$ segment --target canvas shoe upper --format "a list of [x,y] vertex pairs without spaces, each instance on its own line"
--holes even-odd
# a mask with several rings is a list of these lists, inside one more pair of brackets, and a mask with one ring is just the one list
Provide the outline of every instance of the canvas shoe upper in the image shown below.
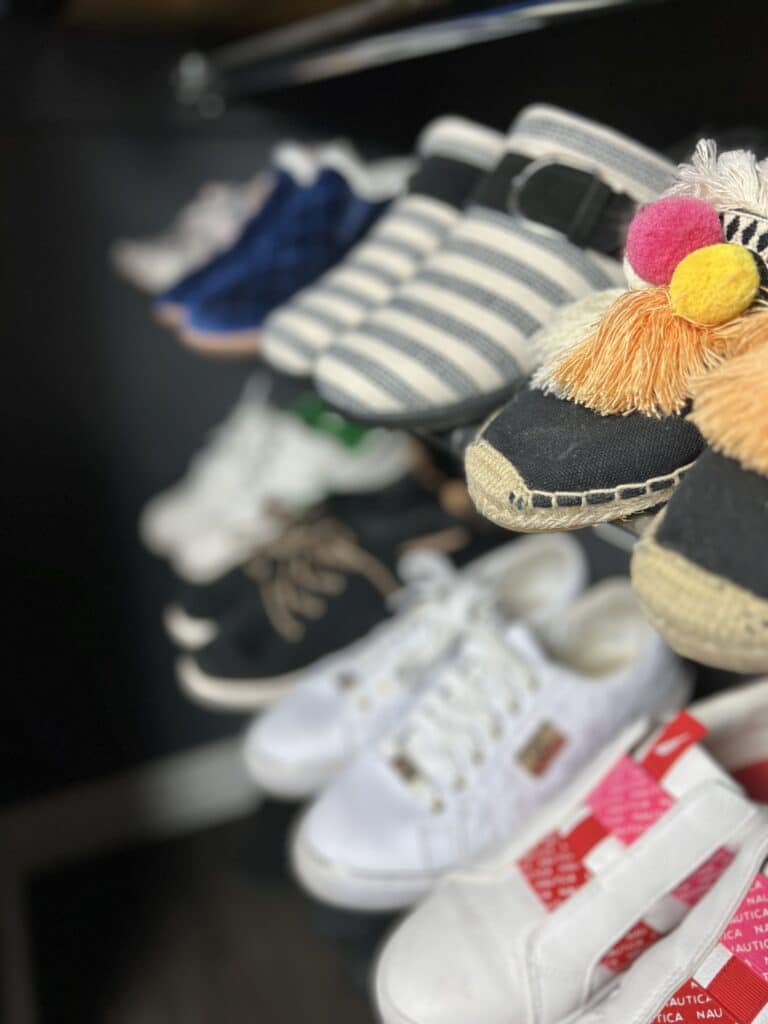
[[300,376],[310,374],[317,356],[340,334],[361,322],[370,310],[387,301],[399,283],[413,276],[422,260],[436,248],[458,216],[460,209],[481,175],[497,162],[503,146],[503,137],[497,132],[457,117],[440,117],[425,128],[417,144],[418,168],[409,181],[405,193],[398,197],[368,235],[349,252],[344,260],[269,316],[263,326],[263,358],[281,371]]
[[139,531],[144,544],[157,555],[170,555],[182,546],[187,539],[216,518],[227,505],[242,483],[248,466],[258,465],[263,447],[275,428],[280,416],[267,402],[269,386],[265,378],[255,375],[247,381],[237,402],[225,419],[212,433],[208,441],[193,457],[183,478],[173,486],[149,500],[143,508],[139,523]]
[[294,191],[286,200],[279,218],[244,237],[239,245],[240,274],[218,286],[208,289],[188,306],[181,334],[187,341],[231,345],[241,342],[262,345],[261,326],[267,315],[338,262],[382,214],[393,197],[401,192],[411,164],[409,160],[389,160],[366,165],[352,152],[340,147],[330,147],[319,154],[317,178],[310,187]]
[[138,287],[152,293],[164,291],[233,243],[246,220],[256,212],[265,200],[273,184],[272,176],[265,171],[242,185],[215,182],[205,185],[191,203],[180,212],[167,232],[157,236],[143,239],[120,239],[111,246],[110,255],[116,269]]
[[318,170],[316,154],[308,147],[290,143],[276,147],[270,158],[271,189],[263,202],[241,226],[240,232],[229,247],[222,250],[196,269],[191,271],[157,296],[153,307],[156,316],[161,322],[173,326],[182,322],[186,308],[207,294],[239,279],[242,273],[245,257],[255,238],[272,234],[292,204],[297,204],[300,193],[310,191],[317,178]]
[[551,623],[535,632],[522,623],[508,623],[501,608],[470,625],[460,644],[404,719],[375,745],[359,755],[310,808],[293,838],[292,859],[300,880],[312,893],[329,902],[359,910],[392,909],[408,905],[428,890],[441,873],[494,846],[519,829],[536,809],[555,795],[623,725],[646,712],[679,705],[686,695],[686,677],[675,657],[645,621],[627,583],[616,578],[596,585]]
[[768,314],[760,311],[747,319],[748,329],[760,338],[760,343],[710,372],[698,382],[691,419],[698,425],[711,446],[697,462],[665,508],[648,528],[632,557],[633,587],[654,624],[678,652],[709,665],[741,672],[768,671],[768,546],[763,542],[768,504]]
[[[649,734],[648,723],[638,723],[607,748],[551,809],[532,821],[528,829],[485,861],[446,877],[423,904],[394,932],[381,955],[376,976],[377,1002],[385,1024],[508,1024],[513,1021],[547,1024],[573,1020],[589,1003],[602,997],[636,958],[641,972],[656,942],[664,960],[662,936],[671,932],[721,876],[764,815],[737,784],[763,779],[755,794],[765,793],[768,683],[764,683],[699,703]],[[666,955],[667,970],[686,978],[685,965]],[[627,1014],[606,1017],[613,1024],[652,1020]]]
[[425,483],[413,474],[376,493],[339,495],[288,522],[272,541],[253,550],[235,577],[220,582],[239,593],[220,617],[215,637],[192,657],[181,658],[178,665],[179,682],[189,695],[213,707],[255,710],[272,703],[294,685],[302,673],[324,657],[349,646],[390,615],[389,599],[401,586],[398,569],[402,555],[420,550],[439,550],[460,562],[498,543],[498,534],[486,531],[477,536],[463,485],[453,481],[464,493],[460,509]]
[[255,720],[245,736],[244,753],[253,779],[267,792],[294,798],[306,797],[321,789],[352,755],[391,727],[430,683],[432,669],[446,656],[479,609],[490,601],[503,601],[509,613],[528,621],[542,621],[562,610],[582,588],[586,579],[586,561],[579,545],[565,536],[545,538],[529,538],[500,547],[457,570],[445,556],[426,552],[404,557],[399,576],[410,583],[393,597],[401,610],[359,642],[313,667],[306,678],[263,717]]
[[673,181],[673,166],[655,152],[601,125],[545,104],[524,108],[510,128],[503,156],[470,197],[463,213],[434,252],[386,303],[376,308],[364,321],[337,338],[319,359],[314,371],[317,390],[328,402],[360,422],[441,429],[476,421],[493,409],[538,362],[529,339],[559,306],[624,281],[619,257],[623,243],[623,225],[630,220],[636,203],[651,201]]
[[410,462],[410,445],[404,435],[381,431],[369,432],[352,446],[337,437],[314,428],[292,413],[276,414],[272,430],[265,439],[258,459],[252,458],[243,465],[243,472],[237,486],[229,491],[226,502],[218,501],[216,515],[210,517],[174,551],[173,566],[179,575],[191,582],[214,581],[243,562],[258,544],[272,540],[285,525],[286,513],[293,514],[310,507],[331,493],[374,491],[395,481],[405,473]]
[[484,427],[465,455],[468,483],[478,510],[497,524],[513,530],[543,531],[580,528],[650,511],[667,502],[707,445],[696,423],[687,416],[696,380],[721,362],[743,352],[749,325],[768,292],[768,165],[743,150],[718,154],[713,142],[701,140],[691,161],[678,167],[676,181],[665,196],[641,209],[629,227],[625,260],[634,287],[608,300],[600,313],[574,302],[560,311],[571,337],[545,355],[528,388],[519,390]]

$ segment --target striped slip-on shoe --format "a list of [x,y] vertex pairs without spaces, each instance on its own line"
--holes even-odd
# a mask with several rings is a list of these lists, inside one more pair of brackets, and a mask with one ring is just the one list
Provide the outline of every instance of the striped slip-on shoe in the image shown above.
[[625,224],[630,221],[637,204],[652,201],[674,181],[674,167],[654,152],[608,128],[549,106],[536,105],[522,111],[507,135],[504,154],[469,199],[462,216],[417,272],[361,323],[337,338],[316,363],[315,385],[326,401],[359,422],[413,428],[445,429],[480,419],[504,400],[521,379],[538,364],[530,338],[563,305],[601,289],[614,287],[624,282],[620,260]]

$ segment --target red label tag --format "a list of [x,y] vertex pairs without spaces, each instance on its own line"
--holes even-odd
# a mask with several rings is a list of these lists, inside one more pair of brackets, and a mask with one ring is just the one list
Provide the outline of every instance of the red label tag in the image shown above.
[[732,957],[708,985],[708,991],[718,1002],[736,1017],[740,1024],[750,1024],[768,1004],[768,983],[752,971],[748,965],[737,957]]
[[737,1020],[729,1013],[704,989],[691,979],[683,985],[668,1002],[655,1019],[655,1024],[699,1024],[703,1021],[716,1021],[720,1024],[740,1024]]
[[606,968],[615,973],[620,973],[628,969],[636,959],[662,937],[660,933],[642,921],[636,925],[617,943],[609,951],[601,961]]
[[682,711],[664,728],[640,763],[650,775],[659,781],[680,756],[690,747],[701,740],[708,732],[707,728],[687,712]]
[[574,854],[567,840],[558,833],[553,833],[546,837],[518,861],[518,866],[535,892],[548,910],[553,910],[587,882],[590,877],[585,867]]

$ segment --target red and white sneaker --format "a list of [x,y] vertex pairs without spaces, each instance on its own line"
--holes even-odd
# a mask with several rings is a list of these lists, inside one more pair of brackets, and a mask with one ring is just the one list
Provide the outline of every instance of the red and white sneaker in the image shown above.
[[611,995],[593,1009],[577,1017],[575,1024],[697,1024],[701,1021],[718,1021],[722,1024],[766,1024],[768,1018],[768,813],[762,812],[733,862],[678,930],[657,945],[632,968]]
[[[755,834],[768,835],[765,813],[750,797],[761,798],[768,792],[768,679],[696,704],[650,736],[647,723],[631,728],[578,779],[555,807],[538,816],[529,829],[490,859],[445,877],[423,904],[394,932],[379,958],[375,993],[384,1024],[581,1024],[584,1011],[601,999],[606,1000],[582,1024],[649,1024],[690,973],[689,964],[699,962],[693,945],[682,960],[677,937],[666,940],[723,874],[743,862],[738,852]],[[636,959],[645,971],[646,951],[658,944],[676,953],[654,956],[667,970],[669,984],[647,1015],[636,1015],[639,1002],[604,998]],[[735,897],[720,925],[698,932],[698,948],[712,949],[705,936],[720,935],[768,853],[768,840],[746,884],[734,889]],[[728,1024],[768,1020],[768,1015],[739,1018],[731,1012]]]

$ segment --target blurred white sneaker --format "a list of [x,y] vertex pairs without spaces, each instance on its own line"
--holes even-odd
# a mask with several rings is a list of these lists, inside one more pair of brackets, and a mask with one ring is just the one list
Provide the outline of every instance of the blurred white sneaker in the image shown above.
[[687,673],[645,620],[626,580],[601,581],[537,633],[519,621],[510,626],[501,611],[469,627],[456,653],[441,666],[428,689],[402,721],[374,746],[359,755],[316,801],[303,818],[292,842],[292,861],[298,877],[311,893],[332,904],[358,910],[393,910],[409,905],[425,893],[441,874],[505,840],[560,791],[620,729],[639,716],[683,703],[688,693]]
[[507,618],[539,623],[563,610],[584,587],[587,577],[586,559],[578,542],[562,533],[511,541],[457,570],[445,556],[426,552],[403,556],[399,575],[407,584],[395,597],[399,611],[358,643],[312,667],[303,680],[271,710],[253,722],[246,733],[244,752],[249,771],[257,784],[271,794],[291,799],[302,799],[320,791],[354,754],[386,732],[429,685],[434,668],[452,651],[456,641],[489,604],[503,604]]
[[267,403],[269,386],[266,378],[256,375],[248,380],[238,401],[224,421],[212,431],[209,440],[192,459],[184,476],[179,482],[148,501],[141,512],[138,531],[145,546],[156,555],[169,556],[182,548],[189,538],[197,534],[221,513],[241,486],[247,471],[252,473],[259,460],[261,452],[281,415]]
[[247,220],[259,209],[272,188],[272,175],[265,171],[244,184],[210,183],[203,186],[195,197],[177,216],[168,230],[156,236],[143,239],[120,239],[111,246],[110,256],[115,269],[135,286],[152,294],[163,292],[233,243]]
[[660,729],[641,721],[618,738],[553,803],[491,857],[447,876],[390,937],[376,966],[376,998],[383,1024],[508,1024],[519,1021],[556,1024],[664,1024],[709,1020],[734,1023],[764,1020],[757,1010],[768,1005],[768,987],[751,984],[731,953],[764,965],[759,929],[768,895],[763,879],[752,906],[722,947],[710,953],[765,858],[765,811],[750,799],[764,794],[768,761],[768,680],[695,703]]
[[189,582],[204,583],[217,579],[246,560],[258,545],[272,541],[285,526],[285,514],[300,512],[331,494],[378,490],[398,480],[408,469],[412,458],[412,447],[406,435],[382,430],[369,431],[357,443],[349,445],[334,435],[309,426],[297,415],[271,410],[271,420],[256,457],[247,452],[240,462],[240,477],[216,503],[215,514],[206,513],[197,530],[186,534],[172,554],[172,565],[177,574]]

